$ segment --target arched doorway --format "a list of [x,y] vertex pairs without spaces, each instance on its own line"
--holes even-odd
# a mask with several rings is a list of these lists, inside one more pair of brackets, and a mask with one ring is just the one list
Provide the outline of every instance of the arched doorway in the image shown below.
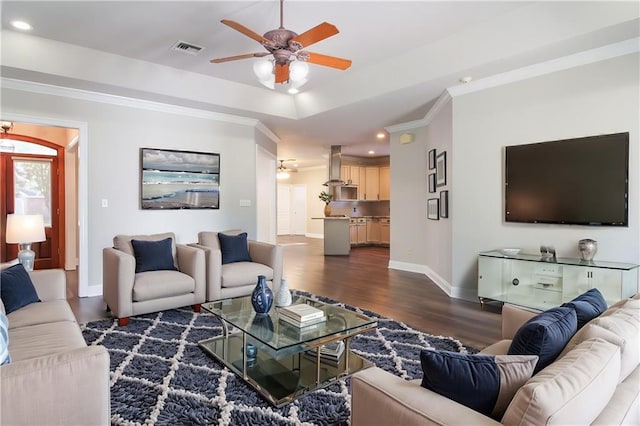
[[18,250],[17,245],[6,243],[5,232],[5,221],[8,214],[42,214],[45,225],[45,241],[33,243],[31,247],[36,253],[35,269],[62,268],[65,263],[65,207],[64,162],[65,150],[63,146],[47,140],[21,134],[4,132],[0,136],[0,176],[3,182],[0,186],[0,215],[2,222],[0,233],[0,261],[6,262],[16,258]]

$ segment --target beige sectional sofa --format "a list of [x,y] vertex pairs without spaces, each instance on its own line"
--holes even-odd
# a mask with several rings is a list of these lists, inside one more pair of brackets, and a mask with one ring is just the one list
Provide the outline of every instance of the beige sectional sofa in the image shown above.
[[[375,367],[364,370],[354,375],[351,380],[352,404],[352,426],[399,425],[532,425],[640,425],[640,294],[631,299],[622,300],[588,323],[575,334],[555,361],[528,380],[516,393],[499,422],[454,401],[420,386],[421,379],[408,381]],[[484,349],[481,353],[496,355],[506,354],[513,336],[520,326],[536,314],[505,304],[502,315],[502,340]]]
[[[39,270],[29,273],[41,302],[30,304],[8,314],[9,328],[9,353],[12,359],[11,363],[0,366],[0,424],[9,426],[18,425],[108,425],[110,420],[109,354],[103,346],[87,346],[71,309],[66,300],[66,282],[64,270]],[[0,302],[0,309],[4,310],[4,305]]]

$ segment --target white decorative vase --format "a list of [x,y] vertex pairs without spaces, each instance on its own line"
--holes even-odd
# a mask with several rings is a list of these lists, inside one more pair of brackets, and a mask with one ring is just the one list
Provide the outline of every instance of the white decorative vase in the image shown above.
[[276,305],[279,307],[289,306],[292,302],[292,296],[290,291],[287,285],[287,280],[282,277],[276,299]]

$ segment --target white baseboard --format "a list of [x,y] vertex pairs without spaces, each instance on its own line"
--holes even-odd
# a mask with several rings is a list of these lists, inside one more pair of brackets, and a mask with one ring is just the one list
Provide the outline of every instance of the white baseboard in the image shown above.
[[305,237],[312,238],[320,239],[324,239],[324,235],[323,234],[319,234],[307,233],[306,232]]
[[425,274],[439,287],[450,297],[455,297],[453,289],[450,283],[442,277],[437,273],[427,266],[425,265],[424,267],[426,271]]
[[410,272],[425,274],[426,276],[426,270],[424,265],[417,264],[405,262],[395,261],[390,260],[389,263],[388,268]]
[[95,286],[88,286],[84,289],[86,290],[80,294],[79,293],[79,297],[91,297],[102,296],[102,286],[98,285],[93,285]]
[[416,273],[424,274],[429,278],[446,294],[450,297],[453,298],[466,300],[474,302],[478,302],[477,294],[474,289],[470,289],[451,286],[450,283],[426,265],[395,261],[389,261],[389,269],[393,269]]

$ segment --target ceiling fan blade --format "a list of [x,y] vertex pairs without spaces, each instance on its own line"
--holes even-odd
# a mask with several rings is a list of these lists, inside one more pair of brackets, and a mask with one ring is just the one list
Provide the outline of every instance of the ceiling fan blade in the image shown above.
[[289,80],[289,64],[287,63],[283,65],[279,64],[276,64],[275,69],[275,83],[283,83]]
[[237,60],[245,59],[255,57],[261,57],[266,56],[270,54],[269,52],[260,52],[256,53],[253,53],[233,56],[213,59],[210,60],[211,63],[220,63]]
[[303,47],[307,47],[313,44],[323,40],[339,33],[339,30],[334,25],[324,22],[315,27],[293,38],[292,41],[300,43]]
[[351,66],[352,62],[351,60],[321,54],[309,52],[305,52],[308,56],[307,62],[311,63],[335,68],[345,70]]
[[224,19],[220,21],[226,25],[257,41],[261,43],[270,43],[270,40],[244,26],[243,25],[231,20]]

